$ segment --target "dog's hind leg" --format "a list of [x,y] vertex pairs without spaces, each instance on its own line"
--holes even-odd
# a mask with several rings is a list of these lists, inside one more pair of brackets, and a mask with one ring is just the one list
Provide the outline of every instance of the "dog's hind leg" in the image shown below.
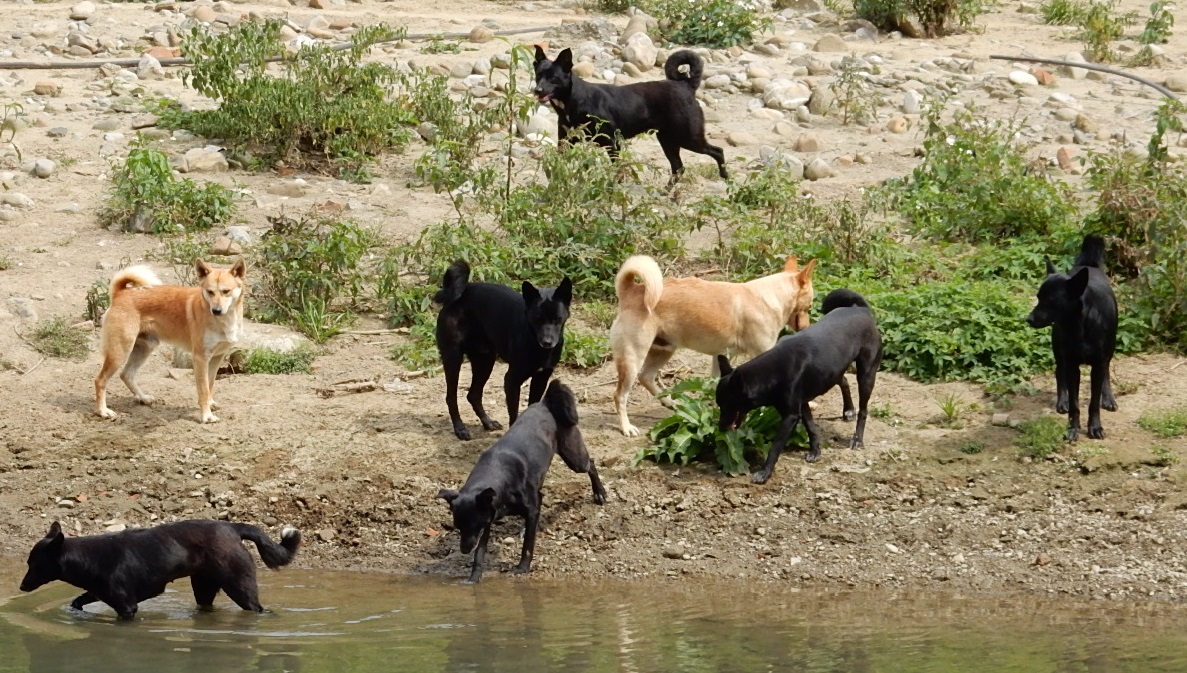
[[111,419],[117,418],[117,414],[106,406],[106,389],[111,378],[119,371],[125,368],[137,344],[136,326],[131,330],[119,331],[114,325],[103,334],[103,344],[104,360],[100,371],[94,380],[95,394],[95,414],[101,417]]
[[493,353],[481,352],[470,352],[472,378],[467,398],[473,410],[479,418],[484,430],[491,431],[501,429],[502,426],[488,415],[484,408],[483,399],[484,388],[492,373],[496,358]]
[[858,387],[858,407],[857,422],[854,434],[849,447],[855,450],[863,448],[865,427],[868,416],[868,405],[876,381],[876,377],[882,355],[878,353],[872,359],[864,361],[860,357],[857,363],[856,372]]
[[133,348],[120,375],[121,379],[139,402],[145,405],[151,405],[156,401],[154,397],[143,392],[136,382],[136,377],[139,369],[149,357],[159,343],[155,338],[140,336],[136,340]]
[[218,579],[218,585],[236,605],[243,609],[260,613],[265,611],[259,601],[255,562],[241,546],[242,552],[241,556],[237,550],[230,560],[226,562]]
[[442,344],[440,336],[438,336],[438,342],[446,383],[446,403],[455,436],[461,440],[470,440],[471,436],[460,416],[457,399],[460,371],[464,358],[459,345],[455,344]]
[[600,505],[606,503],[607,493],[598,474],[595,463],[590,456],[579,430],[575,426],[567,429],[558,429],[557,451],[568,468],[574,472],[589,474],[594,502]]
[[843,405],[842,418],[847,421],[853,421],[856,417],[856,412],[854,407],[851,393],[851,389],[848,383],[846,376],[842,374],[838,381],[837,386],[840,389],[843,400]]
[[1106,410],[1111,411],[1116,411],[1118,407],[1111,385],[1111,361],[1106,361],[1104,365],[1104,381],[1101,399],[1101,407]]
[[637,381],[663,404],[670,407],[672,403],[668,398],[659,398],[660,389],[657,382],[658,373],[668,362],[677,350],[669,346],[652,345],[645,359]]
[[201,610],[213,610],[213,602],[220,588],[218,580],[214,578],[203,575],[194,575],[190,578],[193,593],[196,603]]
[[1088,412],[1087,432],[1090,439],[1104,439],[1105,435],[1100,419],[1100,415],[1104,387],[1107,383],[1107,366],[1098,363],[1092,365],[1090,376],[1090,394]]
[[675,134],[660,132],[657,136],[663,151],[670,164],[671,172],[671,176],[668,184],[669,188],[675,185],[684,173],[684,168],[680,153],[681,146],[678,138]]

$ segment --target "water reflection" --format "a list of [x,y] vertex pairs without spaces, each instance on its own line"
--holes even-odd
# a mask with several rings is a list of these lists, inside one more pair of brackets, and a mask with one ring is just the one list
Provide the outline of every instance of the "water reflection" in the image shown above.
[[[1151,673],[1187,670],[1187,637],[1178,629],[1186,610],[1179,605],[971,597],[890,592],[812,593],[692,582],[618,583],[526,581],[496,574],[477,586],[462,585],[451,579],[289,570],[261,575],[261,595],[275,613],[262,615],[240,611],[223,598],[212,613],[197,612],[187,589],[145,602],[135,623],[119,623],[108,608],[81,615],[65,607],[76,591],[60,584],[0,604],[0,672],[85,670],[89,673],[287,671],[313,673],[413,671],[420,673],[488,673],[554,671],[668,673],[799,671],[810,673],[968,673],[1014,671],[1020,673]],[[2,567],[0,574],[4,594],[16,583]]]

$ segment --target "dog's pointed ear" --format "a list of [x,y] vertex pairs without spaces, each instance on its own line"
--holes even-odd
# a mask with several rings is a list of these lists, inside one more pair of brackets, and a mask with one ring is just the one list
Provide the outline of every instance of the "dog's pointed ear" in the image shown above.
[[1080,298],[1086,290],[1089,278],[1089,271],[1087,267],[1083,267],[1080,271],[1070,278],[1065,287],[1068,296],[1076,298]]
[[50,554],[59,554],[64,544],[64,536],[59,522],[54,521],[45,537],[48,542],[45,548]]
[[202,259],[197,259],[195,262],[195,268],[198,279],[203,279],[211,273],[213,269]]
[[238,257],[235,261],[230,270],[232,275],[242,280],[246,275],[246,265],[244,257]]
[[560,53],[555,61],[556,65],[562,69],[562,71],[567,72],[571,71],[573,66],[573,55],[570,48],[566,48],[560,52]]
[[716,356],[720,374],[723,377],[732,373],[734,370],[725,354],[719,354]]
[[523,281],[521,291],[528,305],[532,305],[541,301],[541,295],[538,289],[529,281]]
[[51,525],[45,537],[48,538],[59,538],[64,537],[59,521],[54,521]]
[[545,52],[539,44],[534,45],[535,49],[535,65],[539,65],[541,63],[549,60],[547,57]]
[[489,487],[479,493],[476,498],[476,502],[481,505],[492,510],[494,509],[494,500],[496,496],[495,488]]
[[816,259],[811,259],[805,267],[798,272],[798,278],[801,283],[805,283],[811,279],[813,272],[818,260]]
[[565,276],[554,292],[553,298],[566,306],[570,306],[572,301],[572,283],[569,277]]
[[1057,269],[1052,262],[1049,257],[1045,257],[1046,271],[1047,275],[1053,275],[1058,273]]
[[789,256],[785,262],[783,269],[784,272],[793,274],[798,272],[798,258],[795,254]]
[[451,489],[440,489],[436,497],[444,500],[451,504],[460,496],[459,492]]

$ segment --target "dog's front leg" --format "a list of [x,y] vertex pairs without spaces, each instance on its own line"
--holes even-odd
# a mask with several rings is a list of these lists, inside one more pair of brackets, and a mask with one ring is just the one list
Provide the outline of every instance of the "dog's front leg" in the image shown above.
[[1068,380],[1071,375],[1071,370],[1075,368],[1078,376],[1078,367],[1066,363],[1066,355],[1060,345],[1061,339],[1057,338],[1055,328],[1053,328],[1052,346],[1055,363],[1056,384],[1057,388],[1056,412],[1060,414],[1068,413],[1069,408]]
[[1107,383],[1107,368],[1099,363],[1092,365],[1090,376],[1090,394],[1087,429],[1088,436],[1093,439],[1105,439],[1105,434],[1101,423],[1100,414],[1104,387]]
[[213,423],[221,420],[211,411],[211,405],[210,360],[205,352],[195,350],[193,354],[193,372],[196,382],[201,423]]
[[471,574],[465,583],[470,584],[475,584],[480,581],[483,573],[483,569],[491,527],[489,522],[483,530],[483,531],[476,547]]
[[1080,418],[1080,409],[1078,403],[1080,376],[1079,367],[1065,362],[1065,369],[1067,385],[1068,407],[1068,426],[1065,439],[1069,442],[1074,442],[1078,440],[1081,427]]
[[525,521],[524,538],[519,564],[512,570],[513,574],[523,574],[529,572],[534,553],[539,517],[540,502],[538,497],[534,503],[527,503],[527,513],[524,517]]
[[[791,408],[797,409],[785,414],[775,438],[768,452],[764,467],[752,475],[752,483],[762,484],[768,481],[773,471],[774,467],[790,436],[800,419],[799,407],[807,405],[799,405]],[[806,460],[815,461],[819,454],[817,449],[815,459],[810,452]]]
[[71,609],[82,611],[86,605],[102,600],[96,596],[89,592],[85,592],[73,600],[70,605]]
[[548,383],[554,371],[551,367],[547,369],[543,369],[535,373],[531,378],[529,389],[528,404],[534,404],[542,399]]

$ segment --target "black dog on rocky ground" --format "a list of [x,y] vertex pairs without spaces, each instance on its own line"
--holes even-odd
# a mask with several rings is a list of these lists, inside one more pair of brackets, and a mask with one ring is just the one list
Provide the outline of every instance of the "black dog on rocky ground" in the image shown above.
[[455,527],[461,535],[461,552],[468,554],[477,547],[468,583],[480,582],[492,523],[506,515],[522,516],[525,521],[523,546],[520,561],[513,572],[517,574],[529,572],[532,561],[541,506],[541,490],[554,453],[558,453],[571,471],[589,474],[595,503],[602,505],[608,497],[579,430],[575,396],[570,389],[557,381],[552,381],[540,404],[531,404],[507,433],[481,455],[460,491],[442,489],[437,496],[449,502]]
[[764,467],[752,475],[753,483],[764,483],[770,478],[775,464],[801,417],[808,432],[810,450],[805,459],[812,463],[820,457],[820,432],[813,419],[809,402],[835,386],[841,387],[845,405],[844,418],[852,418],[852,401],[844,374],[851,364],[856,365],[859,399],[856,428],[850,445],[854,450],[862,447],[869,402],[882,356],[882,342],[870,307],[861,295],[850,290],[834,290],[823,300],[824,315],[819,321],[796,333],[782,338],[774,347],[733,369],[725,355],[717,356],[722,375],[716,389],[716,400],[721,412],[720,427],[724,430],[737,429],[752,408],[771,405],[781,414],[782,422],[768,453]]
[[[616,158],[620,145],[619,137],[628,139],[645,132],[654,131],[671,166],[672,180],[677,180],[684,169],[680,154],[681,148],[712,157],[718,165],[720,178],[727,178],[724,151],[706,141],[704,114],[694,95],[700,85],[704,67],[702,58],[690,50],[681,50],[671,54],[665,64],[665,80],[642,82],[621,86],[587,82],[572,74],[573,60],[572,50],[565,48],[554,61],[549,59],[538,45],[535,52],[535,92],[540,103],[551,105],[558,115],[558,136],[564,141],[572,131],[584,132]],[[688,66],[687,75],[680,70],[683,66]]]
[[510,424],[518,417],[520,392],[524,382],[530,378],[528,404],[539,401],[562,353],[564,341],[563,328],[568,318],[572,297],[572,283],[566,276],[557,288],[537,288],[525,280],[519,293],[503,285],[484,283],[469,283],[470,267],[465,261],[457,260],[447,269],[434,301],[444,305],[437,318],[436,341],[441,357],[447,385],[446,400],[455,435],[464,441],[471,438],[469,431],[461,420],[457,402],[460,368],[465,358],[470,359],[472,379],[467,398],[485,429],[489,431],[501,428],[500,424],[489,417],[483,408],[483,389],[492,372],[496,359],[501,359],[509,365],[503,383]]
[[255,563],[240,541],[247,540],[254,542],[267,568],[276,569],[291,563],[302,538],[297,528],[287,527],[282,532],[280,545],[273,542],[264,531],[254,525],[208,520],[189,520],[101,535],[65,538],[57,521],[53,523],[46,536],[35,544],[28,558],[28,569],[19,590],[27,592],[59,579],[84,590],[70,605],[79,611],[87,604],[100,601],[112,607],[121,619],[134,619],[139,602],[161,595],[169,582],[189,576],[195,599],[200,608],[210,609],[217,594],[222,589],[241,609],[264,612],[259,602]]
[[1081,363],[1091,366],[1087,435],[1095,439],[1104,439],[1104,432],[1100,419],[1100,408],[1115,411],[1117,406],[1110,383],[1110,365],[1115,349],[1118,320],[1117,303],[1108,278],[1102,269],[1104,253],[1104,240],[1097,236],[1089,235],[1084,238],[1079,254],[1068,274],[1059,273],[1048,258],[1046,263],[1048,275],[1039,288],[1037,305],[1027,317],[1028,324],[1036,329],[1052,326],[1052,347],[1055,361],[1057,393],[1056,411],[1068,414],[1069,422],[1066,440],[1077,441],[1080,431],[1080,410],[1078,400]]

